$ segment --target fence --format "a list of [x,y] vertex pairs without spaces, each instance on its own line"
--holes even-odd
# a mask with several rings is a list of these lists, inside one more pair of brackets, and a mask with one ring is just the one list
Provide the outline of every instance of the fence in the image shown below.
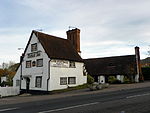
[[19,87],[0,87],[0,97],[12,96],[17,95],[21,92],[20,91]]

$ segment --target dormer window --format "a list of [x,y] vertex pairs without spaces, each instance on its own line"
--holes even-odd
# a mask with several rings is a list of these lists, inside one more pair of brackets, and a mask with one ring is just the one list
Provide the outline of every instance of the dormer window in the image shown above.
[[31,52],[33,52],[37,51],[37,43],[33,43],[35,44],[31,44]]

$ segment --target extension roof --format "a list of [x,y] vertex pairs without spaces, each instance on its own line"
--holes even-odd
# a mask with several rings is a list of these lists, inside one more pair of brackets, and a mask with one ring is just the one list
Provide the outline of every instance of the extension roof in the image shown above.
[[141,64],[143,64],[150,63],[150,57],[148,57],[146,58],[141,60]]
[[137,73],[136,68],[137,70],[136,63],[136,56],[134,55],[128,55],[126,56],[116,56],[112,57],[96,58],[88,59],[84,59],[84,62],[86,66],[86,68],[89,74],[93,76],[102,75],[135,75]]
[[[82,62],[84,61],[82,59],[75,49],[69,40],[65,39],[50,35],[40,32],[35,31],[33,30],[28,43],[27,46],[28,46],[30,41],[33,34],[34,33],[43,47],[45,51],[50,59],[57,59],[68,60]],[[27,47],[26,48],[27,50]],[[25,51],[26,53],[26,50]]]

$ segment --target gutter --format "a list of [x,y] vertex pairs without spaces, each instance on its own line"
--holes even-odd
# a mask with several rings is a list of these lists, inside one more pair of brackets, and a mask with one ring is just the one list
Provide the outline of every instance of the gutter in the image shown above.
[[21,89],[22,77],[22,66],[23,56],[21,56],[20,59],[20,65],[21,67],[20,72],[21,70],[20,75],[20,91]]
[[50,74],[50,61],[52,60],[49,60],[48,65],[48,73],[47,86],[47,91],[48,93],[49,86]]

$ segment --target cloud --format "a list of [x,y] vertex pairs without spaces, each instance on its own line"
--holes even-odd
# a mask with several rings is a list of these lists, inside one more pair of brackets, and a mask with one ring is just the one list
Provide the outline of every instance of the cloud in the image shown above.
[[[32,29],[43,29],[43,32],[60,37],[66,38],[66,30],[68,30],[68,26],[72,26],[77,27],[81,29],[81,44],[82,56],[85,58],[118,55],[123,55],[134,54],[134,46],[141,46],[141,57],[143,58],[147,57],[146,53],[148,45],[150,45],[150,32],[150,11],[150,1],[146,0],[92,0],[94,1],[88,0],[43,0],[16,0],[12,1],[6,0],[1,2],[0,7],[0,12],[1,16],[0,21],[0,27],[1,51],[4,51],[0,55],[5,54],[3,58],[13,53],[10,53],[12,50],[15,54],[15,48],[22,46],[24,47],[30,35]],[[12,46],[10,48],[6,45]],[[8,47],[10,50],[8,52]]]

